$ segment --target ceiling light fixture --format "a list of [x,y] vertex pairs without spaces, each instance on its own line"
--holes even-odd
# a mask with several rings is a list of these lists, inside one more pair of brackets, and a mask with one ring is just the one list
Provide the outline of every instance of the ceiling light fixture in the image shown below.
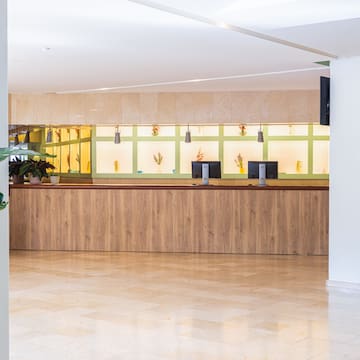
[[185,143],[191,143],[191,133],[189,127],[189,123],[187,129],[185,136]]
[[19,138],[17,133],[14,138],[14,144],[15,146],[19,145]]
[[29,144],[30,142],[30,131],[28,130],[27,129],[26,134],[24,138],[24,144]]
[[50,127],[47,132],[46,143],[51,143],[52,141],[53,133],[51,127]]
[[115,132],[114,143],[116,144],[120,144],[121,141],[120,136],[119,126],[116,126],[115,128]]
[[260,122],[260,126],[257,136],[257,142],[262,143],[264,142],[264,135],[262,129],[261,124]]

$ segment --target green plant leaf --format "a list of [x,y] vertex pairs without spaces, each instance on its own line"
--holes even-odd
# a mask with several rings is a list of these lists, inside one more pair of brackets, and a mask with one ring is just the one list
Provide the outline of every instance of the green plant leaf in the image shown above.
[[9,156],[14,155],[21,155],[38,156],[42,158],[44,158],[48,157],[53,158],[57,156],[46,153],[42,153],[31,150],[25,149],[18,149],[4,148],[0,148],[0,161],[6,160]]
[[3,197],[4,197],[3,193],[0,192],[0,210],[1,210],[5,209],[8,204],[8,202],[3,201]]
[[38,161],[31,159],[29,159],[24,161],[19,170],[19,175],[25,175],[30,174],[41,179],[43,177],[48,177],[47,170],[48,169],[55,169],[54,165],[53,165],[48,162],[44,160],[38,160]]

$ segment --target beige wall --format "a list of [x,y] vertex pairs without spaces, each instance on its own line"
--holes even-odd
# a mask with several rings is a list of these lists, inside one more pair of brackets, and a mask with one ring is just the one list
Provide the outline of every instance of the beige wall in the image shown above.
[[117,93],[95,94],[10,94],[10,124],[143,124],[159,124],[244,123],[280,123],[303,122],[317,122],[319,118],[319,90],[296,90],[292,91],[226,92],[188,93]]

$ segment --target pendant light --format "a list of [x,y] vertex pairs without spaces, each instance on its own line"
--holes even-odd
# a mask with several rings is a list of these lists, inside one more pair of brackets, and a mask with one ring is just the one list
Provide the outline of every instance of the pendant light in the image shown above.
[[47,132],[46,143],[51,143],[52,141],[53,133],[51,127],[50,127]]
[[185,143],[191,143],[191,133],[189,127],[189,123],[187,129],[185,136]]
[[261,123],[260,126],[257,136],[257,142],[262,143],[264,142],[264,135],[262,130]]
[[121,141],[120,136],[119,126],[116,126],[115,128],[115,132],[114,143],[116,144],[120,144]]
[[28,130],[27,129],[25,137],[23,142],[25,143],[23,144],[29,144],[30,142],[30,131]]
[[15,146],[19,145],[19,138],[17,133],[14,138],[14,144]]

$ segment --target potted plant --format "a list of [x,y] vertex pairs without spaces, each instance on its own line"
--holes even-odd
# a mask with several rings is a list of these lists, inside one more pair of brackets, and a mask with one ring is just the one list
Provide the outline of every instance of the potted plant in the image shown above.
[[[2,148],[0,148],[0,161],[2,161],[6,160],[9,156],[14,155],[28,155],[33,156],[38,155],[36,156],[51,157],[55,157],[54,155],[44,154],[36,152],[31,150],[23,149]],[[4,194],[0,192],[0,210],[1,210],[5,209],[8,203],[8,202],[4,201]]]
[[53,170],[50,173],[50,183],[53,185],[55,185],[59,184],[60,180],[60,176],[56,174],[55,173]]
[[29,180],[31,184],[40,184],[43,177],[48,177],[47,169],[55,169],[55,166],[48,162],[44,160],[36,160],[30,159],[24,161],[23,164],[20,169],[20,175],[25,175],[29,176]]
[[23,161],[18,157],[16,157],[15,160],[9,162],[9,176],[11,177],[14,184],[23,184],[24,182],[24,175],[20,175],[20,169],[23,164]]

